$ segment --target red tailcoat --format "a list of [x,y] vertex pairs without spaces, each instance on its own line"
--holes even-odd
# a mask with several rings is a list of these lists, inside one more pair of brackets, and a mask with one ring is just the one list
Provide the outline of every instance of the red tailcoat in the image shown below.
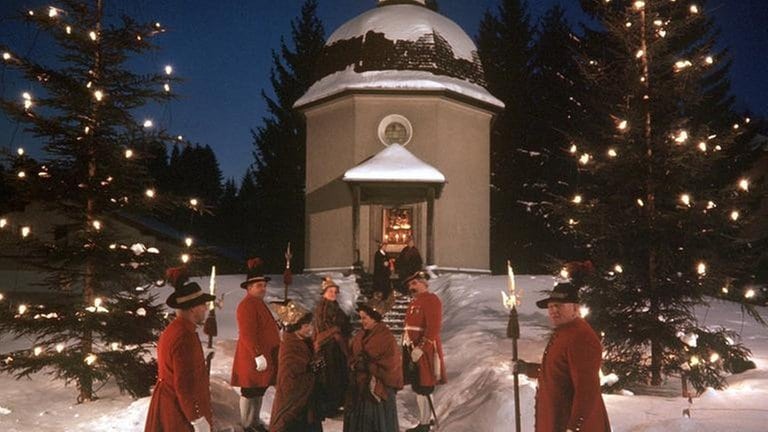
[[586,432],[610,432],[611,428],[601,393],[599,376],[602,354],[602,346],[596,334],[585,320],[578,318],[573,321],[556,328],[549,341],[544,353],[541,366],[538,371],[531,371],[530,376],[539,380],[536,398],[536,432],[563,432],[567,429]]
[[[419,384],[423,387],[447,383],[440,332],[442,323],[442,305],[440,299],[434,293],[426,292],[416,296],[411,302],[407,310],[404,323],[407,335],[414,347],[420,347],[424,353],[418,363],[420,382]],[[440,365],[439,379],[435,378],[434,366],[436,357]]]
[[[232,370],[231,385],[239,387],[252,388],[257,387],[264,388],[276,383],[278,355],[280,343],[279,329],[269,309],[263,300],[247,294],[238,306],[236,314],[239,334]],[[263,354],[268,362],[266,370],[257,372],[255,358]]]
[[178,316],[161,334],[157,347],[158,369],[158,382],[153,392],[146,421],[145,432],[163,432],[192,431],[191,422],[203,416],[212,424],[212,416],[208,374],[201,345],[193,323]]

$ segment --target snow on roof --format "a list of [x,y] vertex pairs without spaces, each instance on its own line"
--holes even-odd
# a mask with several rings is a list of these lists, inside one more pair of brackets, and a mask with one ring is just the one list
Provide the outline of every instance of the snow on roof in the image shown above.
[[358,73],[353,70],[353,66],[349,66],[346,70],[329,75],[314,83],[304,95],[295,102],[294,107],[300,107],[343,92],[349,90],[397,90],[446,91],[460,95],[501,108],[505,106],[503,102],[492,95],[483,87],[464,80],[459,79],[424,71],[398,70],[372,71]]
[[445,183],[445,177],[439,170],[421,160],[399,144],[391,144],[379,153],[347,171],[343,176],[343,180],[349,182],[408,182]]
[[330,45],[336,41],[350,39],[364,35],[369,31],[384,33],[386,38],[392,40],[409,40],[414,41],[425,35],[436,31],[447,40],[456,57],[463,58],[473,62],[473,53],[478,50],[471,38],[455,23],[449,19],[425,7],[417,5],[397,4],[378,7],[361,14],[342,25],[329,38],[326,45]]

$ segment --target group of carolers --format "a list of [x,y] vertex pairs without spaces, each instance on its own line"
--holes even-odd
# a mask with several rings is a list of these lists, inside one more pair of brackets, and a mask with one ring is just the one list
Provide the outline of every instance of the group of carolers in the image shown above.
[[[439,298],[429,291],[427,272],[417,271],[403,280],[413,297],[406,314],[402,348],[382,319],[393,301],[377,296],[357,309],[362,329],[353,335],[349,318],[341,309],[336,300],[340,287],[329,278],[322,280],[322,295],[313,313],[294,301],[265,303],[264,299],[269,278],[263,274],[260,259],[250,260],[248,276],[241,286],[247,293],[238,306],[236,314],[239,333],[232,370],[231,385],[240,388],[240,416],[244,431],[295,432],[322,432],[322,419],[343,414],[343,432],[399,432],[396,392],[409,383],[417,396],[419,423],[407,431],[429,431],[434,410],[430,396],[436,385],[446,383],[446,376],[441,339],[442,304]],[[175,290],[166,301],[168,306],[177,310],[177,317],[163,332],[157,345],[158,381],[151,399],[145,431],[181,431],[210,432],[213,423],[208,373],[196,327],[205,321],[209,303],[216,298],[204,292],[199,285],[178,274],[170,274]],[[260,419],[263,396],[270,385],[276,389],[268,428]]]

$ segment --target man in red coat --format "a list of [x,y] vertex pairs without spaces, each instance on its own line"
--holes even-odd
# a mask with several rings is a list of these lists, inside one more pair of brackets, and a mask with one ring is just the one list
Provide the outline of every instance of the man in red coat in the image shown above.
[[179,287],[168,298],[166,302],[169,307],[176,309],[176,318],[161,334],[157,347],[158,369],[158,381],[152,395],[144,432],[192,431],[197,432],[210,432],[212,420],[211,404],[208,373],[200,341],[195,327],[204,323],[208,308],[207,302],[214,301],[215,297],[203,292],[199,285],[193,282],[184,284],[180,269],[170,269],[168,274],[172,284]]
[[442,322],[442,304],[437,295],[430,293],[427,281],[429,277],[425,271],[418,271],[404,280],[413,298],[407,310],[405,318],[405,332],[403,338],[403,355],[405,382],[410,383],[413,390],[417,395],[417,402],[419,410],[419,425],[406,431],[410,432],[425,432],[430,430],[431,409],[429,396],[433,392],[436,385],[446,383],[446,375],[440,334]]
[[278,326],[264,300],[269,279],[262,273],[262,262],[258,257],[248,261],[249,271],[246,280],[240,286],[248,292],[238,306],[236,313],[239,335],[232,369],[231,385],[241,387],[240,409],[241,421],[246,432],[266,431],[267,427],[260,421],[260,414],[263,397],[268,387],[276,383],[280,339]]
[[538,387],[536,398],[535,432],[610,432],[611,429],[600,389],[599,373],[602,356],[602,347],[598,337],[590,326],[580,315],[578,300],[578,288],[571,283],[558,283],[548,298],[536,302],[539,308],[546,308],[551,322],[555,328],[544,352],[541,364],[518,362],[517,369],[532,378],[538,378]]

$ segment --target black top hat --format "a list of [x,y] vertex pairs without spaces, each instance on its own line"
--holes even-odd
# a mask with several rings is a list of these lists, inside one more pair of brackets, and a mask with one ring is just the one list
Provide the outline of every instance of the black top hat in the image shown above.
[[409,276],[403,280],[403,284],[406,285],[412,280],[416,279],[429,280],[430,278],[429,274],[424,270],[419,270]]
[[166,303],[169,307],[176,309],[189,309],[195,306],[208,302],[217,300],[215,296],[204,292],[198,284],[194,282],[189,282],[179,287],[175,288],[175,291],[167,298]]
[[271,278],[264,275],[263,270],[263,260],[260,258],[252,258],[247,261],[248,271],[247,276],[245,281],[240,284],[240,288],[246,289],[248,285],[253,282],[258,282],[262,281],[267,282],[271,280]]
[[549,297],[536,302],[537,307],[545,310],[550,302],[561,303],[579,303],[579,299],[578,294],[579,288],[575,285],[569,282],[557,283],[551,292],[550,291]]

